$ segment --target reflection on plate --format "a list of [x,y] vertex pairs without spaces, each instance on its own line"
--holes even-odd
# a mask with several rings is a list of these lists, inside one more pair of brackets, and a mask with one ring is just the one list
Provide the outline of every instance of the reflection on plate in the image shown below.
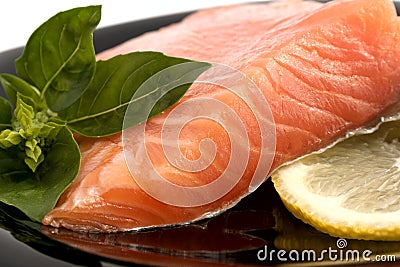
[[[49,256],[78,265],[101,266],[108,261],[117,266],[123,266],[137,264],[175,266],[179,265],[212,266],[228,266],[234,264],[240,266],[250,266],[280,264],[282,259],[286,259],[286,263],[315,263],[319,265],[332,264],[340,265],[361,262],[365,263],[363,256],[364,251],[371,251],[367,256],[372,259],[379,255],[400,256],[400,242],[386,242],[351,240],[338,239],[317,231],[293,217],[283,206],[271,182],[267,181],[253,194],[246,198],[235,207],[219,216],[193,224],[182,226],[142,231],[110,234],[75,232],[69,230],[53,228],[30,222],[18,211],[4,205],[0,205],[0,227],[12,233],[16,239]],[[278,250],[285,251],[285,255],[278,256]],[[332,254],[327,254],[330,249]]]
[[[109,266],[130,266],[138,264],[174,266],[178,265],[215,266],[236,265],[249,266],[272,265],[283,263],[298,263],[322,265],[338,265],[358,263],[355,253],[359,253],[360,263],[379,264],[375,261],[365,262],[362,258],[362,252],[371,251],[369,258],[374,261],[376,255],[395,255],[399,261],[400,251],[400,242],[374,242],[354,240],[340,240],[317,231],[293,217],[283,206],[271,182],[267,181],[255,192],[240,202],[237,206],[217,217],[189,225],[136,232],[109,234],[84,233],[46,227],[30,221],[17,210],[0,203],[0,265],[5,266]],[[95,34],[95,47],[98,52],[145,32],[179,21],[189,13],[183,13],[163,17],[127,23],[98,30]],[[13,61],[22,53],[22,48],[17,48],[0,54],[0,73],[15,73]],[[394,262],[385,262],[392,267]],[[5,94],[0,87],[1,96]],[[329,248],[333,254],[328,255]],[[399,9],[400,3],[395,3]]]

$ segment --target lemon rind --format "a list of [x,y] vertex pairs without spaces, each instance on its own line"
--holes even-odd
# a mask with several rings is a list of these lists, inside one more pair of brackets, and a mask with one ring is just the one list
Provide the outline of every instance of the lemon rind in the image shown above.
[[400,241],[400,211],[373,214],[351,210],[340,206],[343,197],[327,197],[316,194],[308,190],[302,180],[306,178],[310,167],[298,162],[293,163],[293,164],[283,167],[272,175],[272,181],[281,198],[283,203],[292,214],[299,219],[320,231],[336,237],[344,238],[370,240],[395,241]]

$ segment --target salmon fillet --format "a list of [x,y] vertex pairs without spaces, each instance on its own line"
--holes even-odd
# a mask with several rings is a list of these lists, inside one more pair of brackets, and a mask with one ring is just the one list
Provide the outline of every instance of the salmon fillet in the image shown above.
[[[160,51],[168,55],[225,64],[240,71],[256,84],[268,103],[275,123],[276,139],[276,149],[270,171],[297,158],[330,145],[350,132],[367,125],[374,125],[384,116],[397,112],[400,88],[400,22],[392,2],[388,0],[337,0],[326,4],[304,1],[283,1],[275,3],[239,5],[201,11],[188,17],[181,22],[141,36],[98,55],[98,59],[107,59],[118,54],[147,50]],[[215,157],[207,169],[194,172],[183,170],[170,163],[164,154],[161,135],[164,122],[172,109],[149,120],[145,132],[145,145],[139,148],[131,155],[136,161],[134,178],[125,161],[122,135],[118,134],[100,139],[77,137],[82,154],[81,170],[77,178],[61,197],[57,205],[43,220],[43,224],[77,230],[110,232],[186,223],[217,214],[232,206],[251,191],[249,185],[257,167],[261,152],[260,130],[252,110],[239,98],[226,89],[216,86],[194,84],[174,109],[188,101],[205,96],[223,102],[236,112],[243,122],[248,138],[249,155],[245,158],[239,153],[239,159],[247,162],[239,181],[227,194],[213,202],[198,206],[185,207],[166,204],[146,193],[137,182],[137,178],[146,179],[150,172],[140,163],[146,152],[157,171],[170,182],[181,186],[194,187],[206,185],[218,179],[228,165],[231,154],[229,135],[221,125],[205,118],[191,121],[182,128],[179,137],[179,148],[182,154],[191,161],[201,157],[201,141],[208,138],[214,142],[216,151]],[[207,106],[195,108],[206,110]]]

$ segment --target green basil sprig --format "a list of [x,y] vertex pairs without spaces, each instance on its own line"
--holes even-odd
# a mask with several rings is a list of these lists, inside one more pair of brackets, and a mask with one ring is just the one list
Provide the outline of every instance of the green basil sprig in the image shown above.
[[[55,205],[62,192],[71,184],[78,174],[80,166],[81,154],[73,136],[73,132],[92,137],[99,137],[117,133],[123,130],[125,113],[129,105],[154,105],[149,117],[159,114],[169,108],[179,100],[198,76],[212,65],[207,62],[195,62],[182,58],[170,57],[158,52],[135,52],[124,55],[120,55],[105,61],[96,61],[92,38],[93,32],[101,19],[101,6],[87,6],[73,9],[59,13],[40,26],[30,37],[22,55],[16,62],[17,76],[6,74],[0,74],[0,82],[6,93],[9,101],[0,97],[0,201],[18,208],[33,220],[40,221]],[[140,101],[134,97],[140,86],[162,70],[188,62],[192,63],[188,68],[166,75],[150,91],[140,95]],[[166,84],[180,84],[168,92],[163,91]],[[141,123],[143,119],[137,119],[129,127]],[[155,96],[162,98],[153,104]]]

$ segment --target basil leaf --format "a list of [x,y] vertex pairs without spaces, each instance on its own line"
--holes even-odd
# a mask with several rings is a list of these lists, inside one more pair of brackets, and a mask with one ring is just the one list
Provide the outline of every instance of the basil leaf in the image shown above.
[[3,130],[11,127],[12,109],[10,104],[7,100],[2,97],[0,97],[0,132]]
[[19,95],[30,98],[33,103],[38,107],[44,108],[45,104],[40,98],[40,92],[34,87],[25,81],[15,76],[8,74],[0,74],[0,81],[10,101],[15,108],[17,100],[17,94],[21,94]]
[[42,99],[45,98],[49,108],[54,111],[59,111],[69,106],[79,98],[92,79],[95,69],[96,64],[95,53],[92,40],[92,35],[94,28],[98,25],[101,15],[101,6],[91,6],[89,7],[75,8],[55,15],[37,29],[30,37],[22,55],[16,62],[16,68],[17,72],[22,78],[36,87],[40,90]]
[[23,138],[20,134],[19,132],[8,129],[6,129],[0,132],[0,148],[3,149],[7,149],[13,146],[19,145],[22,142]]
[[19,124],[22,129],[27,129],[31,127],[33,120],[35,116],[34,109],[32,105],[26,103],[26,100],[19,96],[18,95],[17,100],[16,108],[14,111],[14,115]]
[[[157,102],[150,116],[153,116],[163,111],[178,101],[188,89],[193,81],[203,72],[210,67],[210,64],[201,62],[194,62],[186,59],[170,57],[158,52],[134,52],[129,54],[117,56],[106,61],[101,61],[97,62],[96,72],[93,81],[78,101],[66,109],[58,113],[59,117],[66,122],[69,128],[85,136],[103,136],[113,134],[121,131],[123,124],[125,112],[129,104],[136,105],[140,108],[141,105],[153,105],[156,98],[165,92],[166,85],[178,82],[183,81],[178,87],[163,96],[162,100]],[[164,77],[159,77],[158,82],[147,90],[145,90],[135,97],[136,99],[132,99],[139,87],[147,80],[159,72],[173,66],[191,62],[186,68],[179,68],[179,71],[166,71]],[[143,122],[142,119],[135,124]]]
[[70,131],[65,127],[61,127],[54,143],[46,152],[46,157],[34,174],[24,162],[25,153],[14,147],[7,150],[0,150],[0,201],[18,208],[33,220],[41,221],[45,214],[52,210],[61,194],[72,182],[78,173],[80,166],[80,151]]

